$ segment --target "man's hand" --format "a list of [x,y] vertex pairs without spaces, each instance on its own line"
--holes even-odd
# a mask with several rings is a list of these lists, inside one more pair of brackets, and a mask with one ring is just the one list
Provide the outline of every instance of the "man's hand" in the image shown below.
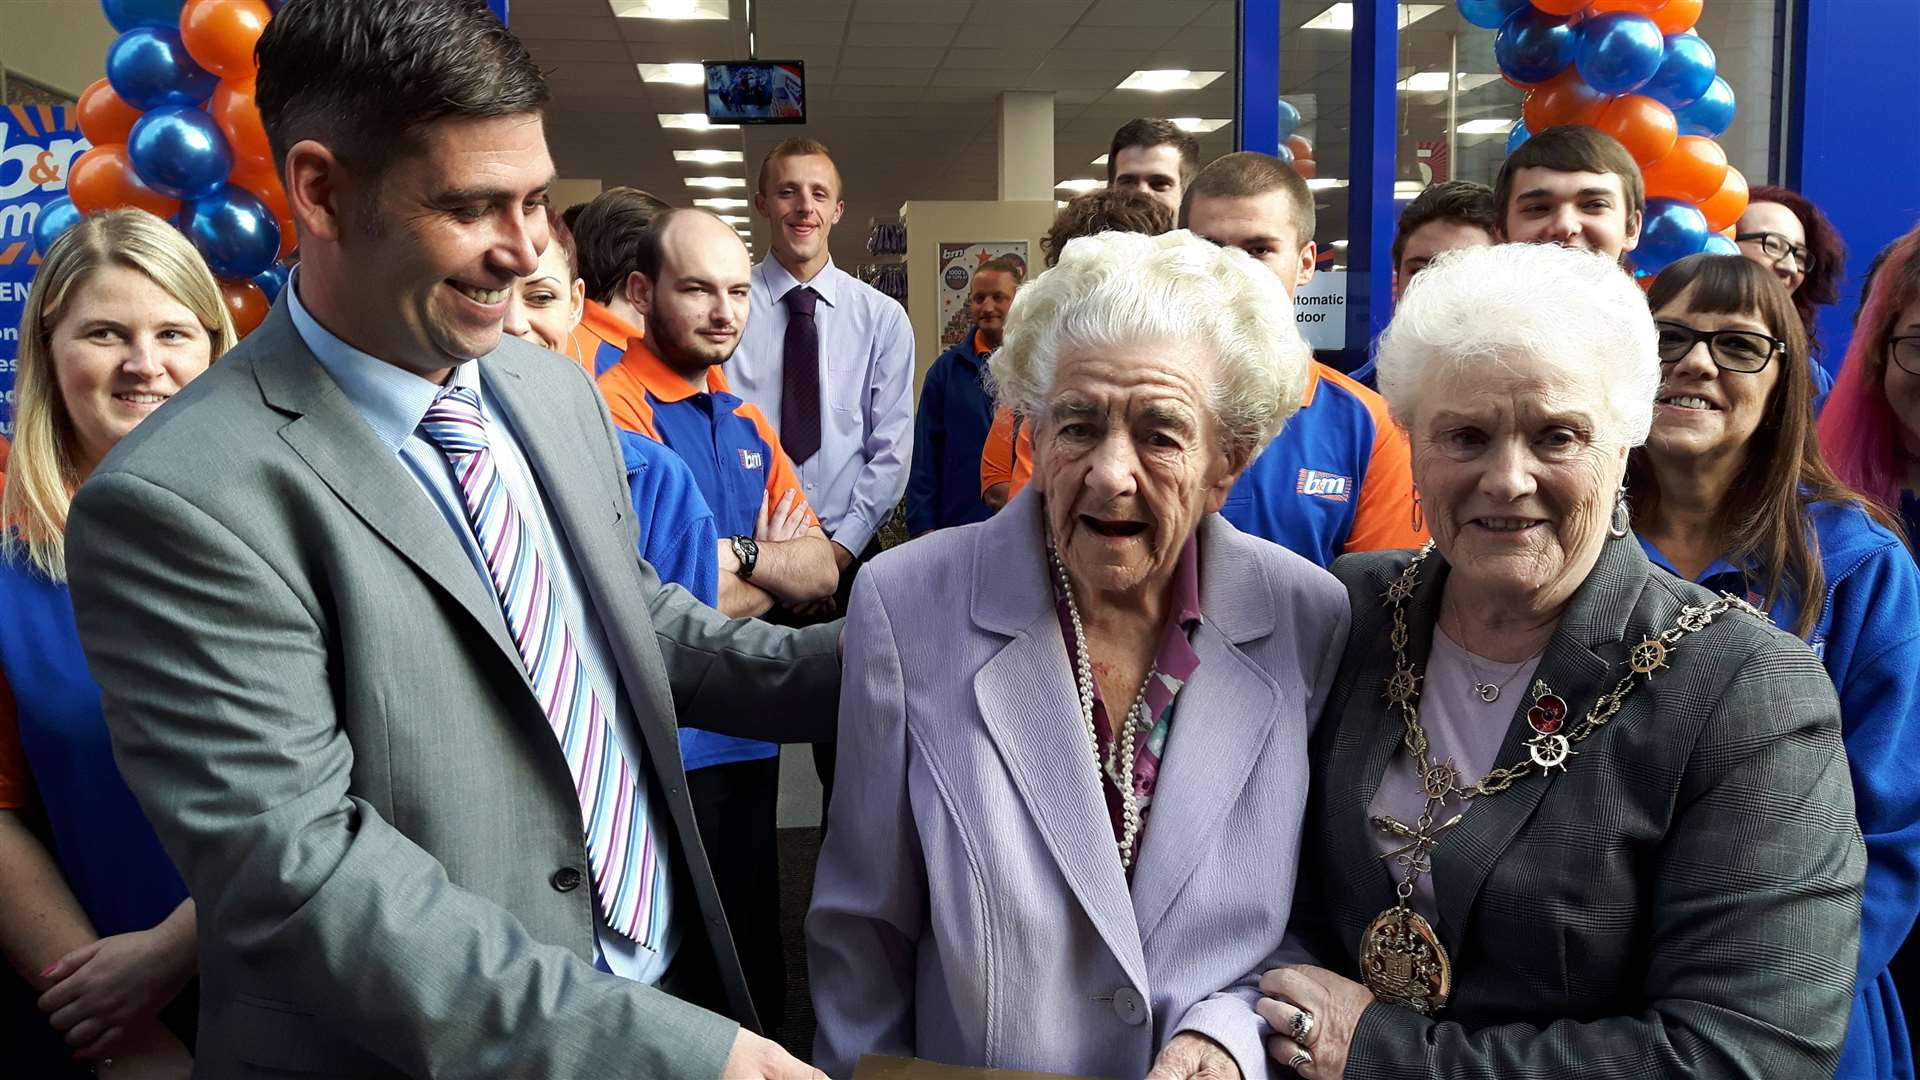
[[828,1080],[825,1074],[795,1059],[778,1044],[741,1028],[738,1032],[729,1057],[723,1069],[721,1080]]
[[797,489],[790,489],[783,496],[778,505],[770,510],[768,496],[764,494],[756,517],[755,540],[761,543],[782,543],[803,537],[812,526],[808,519],[806,504],[798,498]]
[[856,559],[856,555],[835,541],[830,541],[834,557],[838,571],[843,575]]
[[1002,482],[990,486],[982,492],[982,501],[996,512],[1004,508],[1009,499],[1010,483]]
[[39,999],[40,1008],[82,1060],[98,1059],[108,1052],[124,1030],[151,1020],[191,979],[194,966],[191,937],[183,944],[161,926],[151,930],[108,936],[73,950],[42,974],[54,983]]
[[1242,1073],[1233,1057],[1219,1044],[1210,1039],[1192,1032],[1182,1032],[1169,1041],[1156,1058],[1145,1080],[1242,1080]]

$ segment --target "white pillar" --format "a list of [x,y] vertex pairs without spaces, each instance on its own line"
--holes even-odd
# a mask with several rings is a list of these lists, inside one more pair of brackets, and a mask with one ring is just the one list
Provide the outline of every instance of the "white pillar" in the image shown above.
[[1000,94],[998,161],[998,199],[1002,201],[1049,200],[1054,199],[1054,96],[1052,92],[1007,91]]

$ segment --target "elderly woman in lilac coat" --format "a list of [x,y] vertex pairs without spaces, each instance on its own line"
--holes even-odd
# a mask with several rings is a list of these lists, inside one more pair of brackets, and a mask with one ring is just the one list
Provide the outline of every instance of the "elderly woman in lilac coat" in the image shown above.
[[1155,1078],[1268,1076],[1257,981],[1278,953],[1289,915],[1306,787],[1305,747],[1347,637],[1348,606],[1332,577],[1276,545],[1241,534],[1216,513],[1233,482],[1300,403],[1309,358],[1277,282],[1247,257],[1180,232],[1157,237],[1105,234],[1072,242],[1058,265],[1020,292],[992,369],[999,396],[1032,424],[1036,462],[1034,485],[989,522],[935,533],[880,557],[858,579],[847,629],[837,790],[807,926],[820,1068],[845,1077],[866,1054],[909,1055],[959,1065]]

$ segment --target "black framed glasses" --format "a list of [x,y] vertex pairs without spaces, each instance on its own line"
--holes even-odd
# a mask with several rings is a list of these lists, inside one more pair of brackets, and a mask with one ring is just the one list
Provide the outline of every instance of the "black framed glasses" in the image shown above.
[[1811,274],[1816,266],[1815,258],[1806,246],[1793,243],[1781,234],[1770,232],[1750,232],[1737,234],[1735,240],[1740,243],[1756,243],[1773,262],[1778,263],[1789,256],[1793,257],[1801,272]]
[[1909,374],[1920,375],[1920,334],[1892,337],[1888,343],[1889,354],[1894,363]]
[[[1777,356],[1785,352],[1786,342],[1766,334],[1743,330],[1700,331],[1686,324],[1667,320],[1657,320],[1657,351],[1662,363],[1676,363],[1688,355],[1698,342],[1705,342],[1717,368],[1738,373],[1760,373]],[[1920,367],[1920,356],[1915,356],[1916,367]]]

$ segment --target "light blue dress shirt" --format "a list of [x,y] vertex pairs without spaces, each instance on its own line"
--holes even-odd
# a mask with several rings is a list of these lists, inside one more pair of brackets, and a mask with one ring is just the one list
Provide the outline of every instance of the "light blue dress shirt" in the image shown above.
[[[912,331],[901,304],[839,269],[830,261],[807,284],[821,296],[816,311],[822,372],[820,449],[809,461],[795,464],[804,492],[830,538],[858,556],[904,496],[912,453],[914,368]],[[750,316],[735,354],[725,367],[733,392],[758,407],[781,431],[784,346],[789,314],[781,298],[800,283],[771,256],[752,271]]]
[[[482,552],[469,523],[458,483],[444,454],[418,431],[419,423],[445,388],[352,347],[321,326],[299,301],[297,270],[288,290],[290,314],[299,335],[379,439],[398,456],[457,536],[490,593],[494,590]],[[495,465],[516,506],[533,533],[567,626],[572,630],[592,688],[602,703],[616,702],[615,738],[636,773],[637,807],[649,798],[643,746],[626,698],[620,693],[616,667],[599,618],[584,587],[575,561],[540,494],[510,419],[492,400],[480,376],[479,360],[456,365],[449,385],[473,388],[479,395]],[[659,949],[648,949],[610,929],[595,899],[597,945],[606,968],[615,974],[651,985],[667,971],[683,932],[674,916],[671,888],[661,908],[665,928]],[[656,850],[669,851],[661,807],[648,819]]]

